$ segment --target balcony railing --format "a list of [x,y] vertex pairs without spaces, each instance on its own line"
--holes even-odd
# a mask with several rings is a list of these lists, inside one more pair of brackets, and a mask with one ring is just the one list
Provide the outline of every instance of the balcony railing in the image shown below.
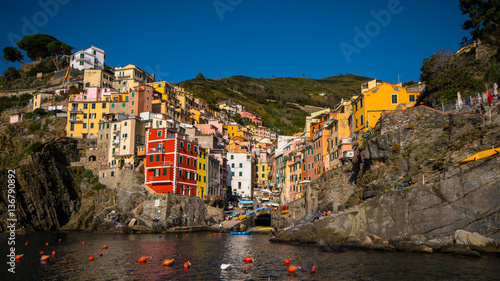
[[70,109],[70,113],[82,113],[83,111],[77,107],[71,107]]
[[75,122],[83,122],[83,120],[79,118],[73,118],[75,117],[71,118],[70,116],[69,121],[74,123]]
[[163,148],[152,148],[148,149],[148,153],[164,153],[165,151],[166,150],[162,147]]

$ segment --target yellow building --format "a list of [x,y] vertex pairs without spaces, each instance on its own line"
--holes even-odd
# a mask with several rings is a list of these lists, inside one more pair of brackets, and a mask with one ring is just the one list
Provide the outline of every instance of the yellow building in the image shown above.
[[377,85],[367,90],[365,83],[362,87],[363,93],[354,100],[353,101],[353,120],[354,131],[357,132],[361,131],[364,132],[370,128],[373,128],[380,118],[381,113],[405,109],[414,106],[416,100],[420,92],[415,92],[407,91],[406,88],[385,82],[379,83],[375,80],[371,80],[368,85]]
[[174,90],[174,86],[171,84],[165,81],[159,81],[161,82],[156,82],[148,84],[149,85],[153,87],[157,92],[161,93],[162,99],[167,101],[176,106],[180,106],[180,102],[179,101],[176,97]]
[[228,138],[231,138],[239,136],[240,137],[249,138],[250,140],[251,136],[251,135],[246,127],[236,124],[232,123],[234,124],[227,125],[223,127],[227,129],[226,130]]
[[78,95],[71,96],[68,105],[68,119],[66,131],[68,137],[81,138],[94,138],[98,136],[99,124],[105,114],[112,113],[117,113],[126,114],[128,111],[128,102],[124,101],[124,96],[113,98],[113,94],[106,92],[101,92],[93,95],[90,93],[81,93]]
[[207,193],[207,156],[208,156],[207,152],[205,148],[199,147],[198,154],[198,171],[197,192],[197,196],[203,199],[206,197]]
[[112,88],[115,78],[114,74],[112,72],[104,70],[86,69],[84,71],[84,89],[91,87],[108,88]]
[[268,179],[268,173],[269,167],[268,163],[260,163],[260,161],[255,161],[259,163],[255,165],[256,171],[255,170],[256,181],[259,187],[259,188],[263,189],[267,187],[269,182]]
[[122,68],[114,68],[114,75],[116,78],[113,83],[113,88],[117,89],[121,93],[129,92],[135,87],[145,84],[151,83],[155,81],[155,74],[149,74],[143,70],[134,65],[130,64]]

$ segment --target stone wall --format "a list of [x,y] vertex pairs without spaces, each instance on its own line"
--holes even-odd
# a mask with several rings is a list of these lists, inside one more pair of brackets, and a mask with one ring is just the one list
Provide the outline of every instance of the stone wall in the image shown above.
[[432,139],[443,132],[443,128],[448,127],[454,124],[454,122],[466,122],[472,124],[480,124],[484,123],[482,115],[474,113],[450,114],[425,106],[418,106],[413,108],[383,114],[381,118],[381,135],[384,135],[394,131],[398,132],[401,149],[415,142],[420,142],[426,139]]

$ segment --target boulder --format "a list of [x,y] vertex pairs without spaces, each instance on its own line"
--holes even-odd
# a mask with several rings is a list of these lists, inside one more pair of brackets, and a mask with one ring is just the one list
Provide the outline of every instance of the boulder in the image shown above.
[[461,230],[456,230],[453,236],[456,244],[463,245],[468,245],[472,249],[481,252],[499,252],[499,246],[495,240],[484,236],[476,232],[472,233],[467,231]]

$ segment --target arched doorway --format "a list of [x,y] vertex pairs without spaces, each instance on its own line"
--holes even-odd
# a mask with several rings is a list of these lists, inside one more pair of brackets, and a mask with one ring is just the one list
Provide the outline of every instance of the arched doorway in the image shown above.
[[255,217],[254,222],[255,222],[255,226],[265,226],[269,227],[272,226],[272,221],[271,214],[269,213],[265,213],[267,214],[262,214]]
[[92,155],[90,157],[89,155],[88,161],[91,162],[96,161],[96,156]]

